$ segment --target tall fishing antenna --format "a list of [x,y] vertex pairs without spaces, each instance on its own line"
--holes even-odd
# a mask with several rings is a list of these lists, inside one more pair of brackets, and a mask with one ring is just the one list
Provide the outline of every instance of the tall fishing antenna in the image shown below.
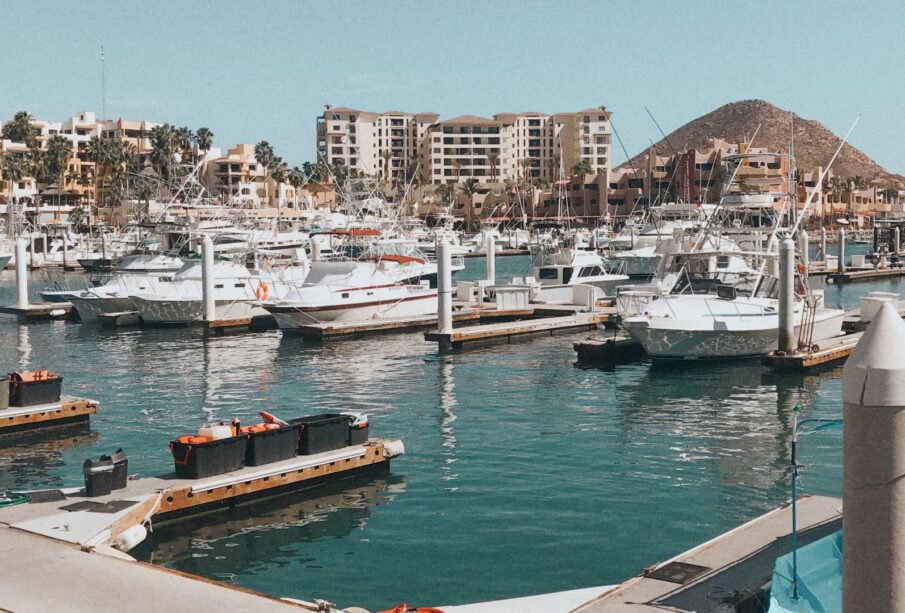
[[101,44],[100,55],[101,72],[102,88],[102,118],[106,119],[106,99],[105,76],[105,65],[104,48]]

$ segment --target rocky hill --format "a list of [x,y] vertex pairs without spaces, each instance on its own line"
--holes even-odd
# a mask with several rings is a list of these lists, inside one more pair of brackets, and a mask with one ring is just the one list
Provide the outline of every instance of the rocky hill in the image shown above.
[[[790,133],[790,113],[762,100],[745,100],[724,105],[709,113],[691,121],[669,134],[669,143],[678,151],[701,146],[710,138],[721,138],[730,142],[747,142],[760,124],[753,147],[765,147],[773,151],[788,150]],[[841,139],[835,135],[817,121],[804,119],[794,115],[795,136],[795,156],[798,168],[807,171],[814,170],[828,163]],[[875,184],[881,187],[894,187],[905,188],[905,177],[887,171],[858,149],[846,144],[832,167],[833,174],[846,178],[860,176],[869,184]],[[654,145],[659,155],[671,155],[672,149],[664,139]],[[641,152],[631,162],[637,165],[642,163],[645,152]],[[627,162],[621,167],[629,167]]]

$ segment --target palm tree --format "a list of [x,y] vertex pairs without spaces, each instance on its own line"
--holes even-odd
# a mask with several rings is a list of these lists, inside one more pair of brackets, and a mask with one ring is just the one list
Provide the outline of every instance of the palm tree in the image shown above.
[[474,178],[468,178],[463,183],[460,189],[462,192],[468,196],[468,209],[470,217],[474,218],[474,194],[477,192],[479,184],[478,180]]
[[148,133],[148,137],[151,143],[152,150],[149,159],[157,173],[168,185],[173,173],[172,163],[173,157],[177,150],[178,144],[175,131],[169,123],[153,127]]
[[4,124],[0,134],[0,138],[23,143],[30,149],[36,149],[38,145],[37,137],[39,132],[36,127],[32,124],[34,117],[26,111],[20,111],[15,114],[13,120]]
[[389,150],[385,150],[380,153],[380,156],[383,162],[383,179],[384,183],[388,182],[389,176],[390,160],[392,156],[391,152]]
[[487,159],[489,164],[491,168],[491,182],[494,182],[496,177],[497,165],[499,161],[499,154],[492,153],[487,155]]
[[212,131],[205,127],[201,127],[195,133],[194,138],[199,150],[205,154],[210,150],[213,144],[213,139],[214,135]]
[[16,198],[14,197],[16,184],[26,177],[30,175],[31,169],[31,165],[28,159],[20,155],[14,155],[6,153],[0,161],[0,174],[4,180],[9,182],[10,187],[9,194],[11,202],[16,202]]
[[584,178],[585,175],[593,173],[593,168],[590,162],[586,159],[582,159],[574,164],[571,169],[572,173],[572,176]]
[[65,184],[65,176],[68,164],[72,156],[72,146],[70,141],[64,137],[59,135],[53,135],[47,140],[44,155],[48,173],[54,178],[62,190]]

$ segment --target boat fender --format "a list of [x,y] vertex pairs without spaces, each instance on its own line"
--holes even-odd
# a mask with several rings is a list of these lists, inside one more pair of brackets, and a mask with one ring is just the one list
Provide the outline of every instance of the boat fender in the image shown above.
[[388,439],[384,441],[384,455],[386,458],[390,458],[402,455],[405,453],[405,448],[403,442],[398,439]]
[[116,537],[113,544],[114,548],[120,551],[128,552],[146,539],[147,535],[147,530],[143,524],[135,524]]
[[259,414],[263,420],[267,423],[273,423],[277,424],[281,426],[285,426],[289,425],[289,423],[277,417],[272,414],[265,411],[260,411]]
[[269,287],[265,280],[260,280],[255,292],[256,297],[259,301],[263,302],[267,300],[269,292]]

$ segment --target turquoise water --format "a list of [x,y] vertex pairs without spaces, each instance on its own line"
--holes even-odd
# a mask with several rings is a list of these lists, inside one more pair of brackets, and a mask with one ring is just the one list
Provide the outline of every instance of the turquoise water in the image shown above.
[[[788,500],[790,415],[797,401],[814,417],[841,416],[841,369],[805,376],[776,376],[754,362],[665,369],[642,362],[608,371],[576,368],[571,342],[584,335],[554,337],[442,356],[417,333],[315,345],[274,331],[208,339],[189,329],[132,329],[109,331],[87,325],[59,322],[19,326],[12,317],[0,316],[0,369],[42,366],[65,374],[65,391],[99,399],[102,407],[87,433],[0,444],[0,488],[71,485],[79,482],[81,461],[122,446],[130,456],[130,472],[149,475],[167,471],[171,462],[166,442],[209,418],[250,420],[262,409],[289,416],[343,409],[368,411],[374,435],[403,438],[407,451],[383,478],[266,503],[160,528],[137,553],[142,559],[281,596],[319,598],[376,609],[404,601],[426,604],[454,604],[620,582],[643,569],[758,515]],[[801,450],[803,491],[840,495],[841,434],[829,433],[806,438]],[[827,288],[827,303],[854,306],[861,294],[875,290],[905,291],[896,281]],[[498,277],[526,273],[526,258],[499,258]],[[0,304],[13,300],[12,274],[0,274]],[[483,260],[468,260],[462,279],[481,276]]]

